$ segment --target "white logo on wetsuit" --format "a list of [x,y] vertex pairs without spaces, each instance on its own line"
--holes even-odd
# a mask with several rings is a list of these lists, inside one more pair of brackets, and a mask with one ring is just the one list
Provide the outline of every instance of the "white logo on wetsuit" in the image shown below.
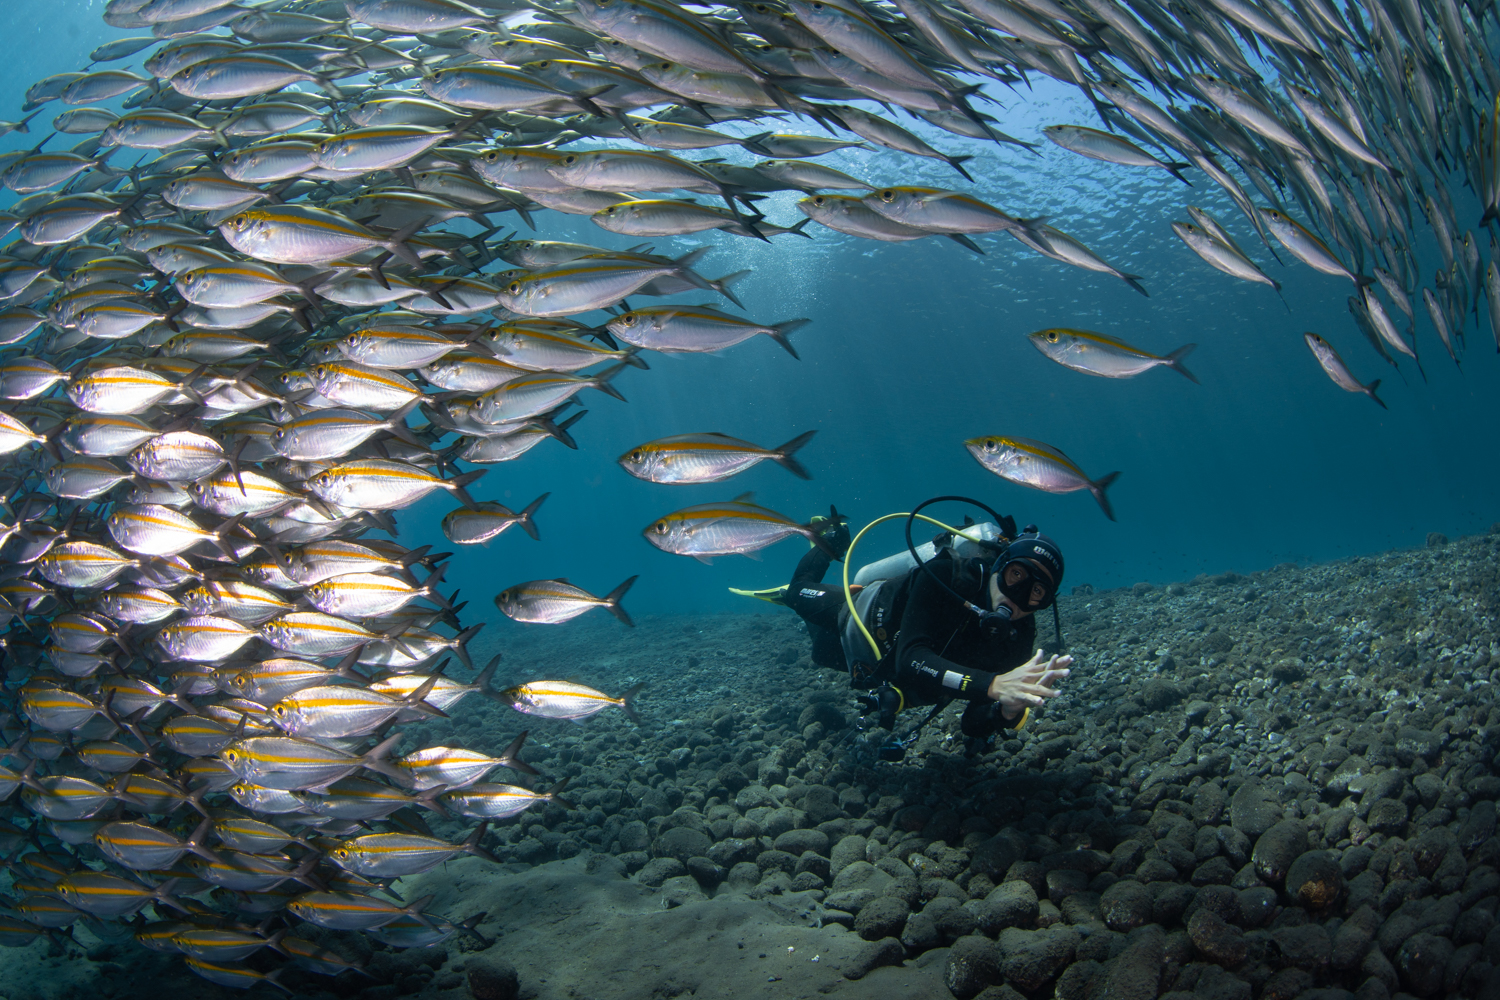
[[799,596],[805,598],[815,598],[826,595],[827,591],[819,589],[808,588],[804,588],[799,591]]

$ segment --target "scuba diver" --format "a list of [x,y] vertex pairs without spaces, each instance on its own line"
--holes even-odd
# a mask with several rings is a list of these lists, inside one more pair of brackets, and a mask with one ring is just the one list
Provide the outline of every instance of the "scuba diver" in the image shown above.
[[[966,527],[961,548],[947,532],[933,541],[934,555],[924,560],[910,542],[912,512],[908,517],[907,540],[911,561],[901,560],[900,573],[861,587],[853,600],[856,620],[842,586],[821,583],[834,557],[816,545],[802,557],[787,587],[775,598],[803,618],[813,642],[812,659],[818,665],[849,670],[851,686],[870,693],[860,696],[866,712],[878,711],[882,728],[894,730],[896,715],[907,706],[935,706],[915,732],[880,749],[883,760],[899,760],[925,724],[955,698],[969,701],[960,721],[968,757],[987,751],[999,731],[1023,726],[1030,709],[1057,695],[1056,684],[1069,676],[1072,657],[1044,649],[1033,652],[1036,641],[1035,613],[1054,606],[1065,566],[1058,544],[1031,525],[1018,534],[1012,518],[996,516],[1000,529],[995,540],[974,543]],[[830,506],[830,517],[811,521],[841,562],[852,545],[847,519]]]

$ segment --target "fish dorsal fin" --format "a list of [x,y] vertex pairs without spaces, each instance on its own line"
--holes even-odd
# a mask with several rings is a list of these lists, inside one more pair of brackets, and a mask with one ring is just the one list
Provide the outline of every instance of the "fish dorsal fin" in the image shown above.
[[562,578],[554,578],[552,582],[555,582],[564,584],[571,585],[569,579],[564,577]]
[[754,494],[752,490],[741,494],[735,497],[732,502],[752,504],[754,503]]

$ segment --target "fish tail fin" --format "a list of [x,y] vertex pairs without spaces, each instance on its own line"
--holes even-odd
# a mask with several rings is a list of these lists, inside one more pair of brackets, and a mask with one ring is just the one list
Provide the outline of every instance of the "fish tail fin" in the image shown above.
[[549,801],[555,802],[567,809],[577,809],[576,805],[570,801],[561,797],[561,792],[564,791],[570,780],[570,777],[566,777],[550,788],[552,789],[542,797]]
[[1121,278],[1135,290],[1144,296],[1149,298],[1149,291],[1139,282],[1141,276],[1122,272],[1120,274]]
[[445,575],[449,564],[445,563],[434,568],[425,580],[421,589],[423,595],[445,610],[453,610],[450,600],[441,596],[437,590],[437,586]]
[[799,478],[807,480],[812,478],[803,465],[794,457],[795,453],[807,444],[818,433],[814,430],[801,434],[775,449],[771,456],[772,460]]
[[576,442],[568,432],[568,428],[584,416],[588,411],[581,411],[559,423],[554,420],[561,407],[549,414],[537,418],[533,421],[549,435],[571,449],[577,450],[578,446]]
[[464,852],[481,858],[492,863],[499,863],[497,859],[487,850],[480,846],[481,841],[488,831],[488,820],[482,822],[469,837],[465,839],[462,845]]
[[379,244],[387,250],[407,263],[420,269],[423,265],[419,256],[405,242],[430,223],[430,217],[425,217],[409,224],[396,231],[386,240]]
[[1375,278],[1361,274],[1353,274],[1352,276],[1356,286],[1362,289],[1375,284]]
[[1106,494],[1107,489],[1113,484],[1121,473],[1117,471],[1108,474],[1097,480],[1089,482],[1088,488],[1109,520],[1115,521],[1116,519]]
[[517,524],[534,540],[540,541],[538,529],[534,521],[535,513],[546,499],[550,496],[550,491],[541,495],[519,513]]
[[507,762],[507,766],[514,770],[533,775],[537,775],[541,773],[530,765],[520,760],[519,756],[530,731],[522,731],[499,756],[499,759]]
[[795,359],[800,360],[800,356],[789,340],[789,335],[810,322],[808,318],[800,318],[772,325],[767,332],[768,336],[786,351]]
[[942,158],[966,179],[971,183],[974,183],[974,177],[961,165],[964,163],[975,158],[971,155],[962,155],[960,156],[946,156]]
[[740,308],[744,308],[743,304],[730,287],[750,274],[752,270],[744,269],[708,282],[708,287],[733,303]]
[[639,727],[641,722],[634,705],[635,700],[646,685],[642,682],[635,685],[624,693],[621,700],[621,706],[626,715]]
[[623,362],[629,365],[644,370],[649,370],[649,365],[644,359],[640,357],[640,348],[631,347],[624,350]]
[[1192,187],[1192,183],[1180,172],[1184,169],[1191,167],[1193,165],[1189,163],[1167,161],[1164,164],[1165,168],[1177,179],[1187,185]]
[[424,399],[419,396],[414,398],[392,413],[387,419],[387,430],[398,439],[410,445],[417,447],[425,447],[425,444],[416,438],[406,423],[406,418]]
[[388,756],[404,735],[398,732],[392,734],[365,754],[359,761],[363,766],[391,777],[400,785],[409,786],[412,780],[400,767],[389,761]]
[[1364,393],[1384,409],[1389,409],[1387,405],[1375,394],[1381,383],[1381,379],[1376,379],[1364,388]]
[[471,509],[477,509],[473,499],[468,493],[465,487],[484,475],[489,470],[481,469],[461,474],[443,482],[444,487],[452,492],[463,504]]
[[602,605],[612,614],[626,626],[633,627],[633,621],[620,603],[624,596],[638,578],[638,575],[633,575],[618,586],[603,598]]
[[1201,384],[1200,380],[1182,363],[1183,359],[1191,353],[1196,347],[1196,343],[1190,343],[1179,348],[1166,355],[1165,359],[1168,366],[1177,371],[1186,378],[1196,384]]
[[690,270],[709,252],[714,248],[711,246],[704,246],[693,250],[673,261],[674,266],[682,271]]
[[180,879],[176,878],[169,878],[154,890],[151,895],[151,899],[155,902],[164,904],[173,908],[184,914],[191,913],[184,905],[177,900],[173,893]]
[[483,627],[483,622],[462,631],[453,640],[453,647],[454,653],[465,666],[470,670],[474,669],[472,661],[469,656],[467,649],[468,644]]
[[414,901],[402,909],[402,912],[432,929],[437,930],[430,918],[421,911],[435,899],[435,894],[429,894]]
[[233,562],[238,562],[238,557],[228,539],[240,526],[245,517],[244,512],[232,516],[212,532],[212,543],[217,548]]
[[595,388],[623,402],[627,400],[611,383],[611,381],[623,368],[628,366],[628,362],[620,362],[607,369],[591,380],[589,384]]

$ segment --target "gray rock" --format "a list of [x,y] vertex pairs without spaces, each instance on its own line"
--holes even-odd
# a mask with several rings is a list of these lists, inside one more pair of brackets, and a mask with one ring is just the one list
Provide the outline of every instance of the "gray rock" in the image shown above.
[[791,892],[803,892],[813,890],[822,890],[826,885],[826,881],[811,871],[801,871],[793,876]]
[[650,847],[651,839],[646,824],[640,820],[631,820],[622,826],[618,835],[622,852],[645,851]]
[[736,808],[742,813],[748,812],[751,808],[776,806],[776,801],[767,788],[759,784],[751,784],[739,790],[735,797],[734,803]]
[[889,896],[882,896],[871,901],[858,912],[854,925],[855,932],[865,939],[871,941],[889,937],[900,937],[910,913],[910,908],[904,900]]
[[804,853],[798,860],[796,865],[795,874],[809,873],[814,875],[826,884],[831,878],[831,863],[827,858],[809,851]]
[[752,861],[743,861],[735,864],[731,867],[725,880],[725,884],[740,891],[747,891],[759,882],[761,875],[759,867]]
[[937,930],[936,915],[925,912],[912,913],[907,919],[900,938],[903,945],[915,953],[929,950],[940,946],[944,941],[943,935]]
[[1257,874],[1269,883],[1276,884],[1283,882],[1292,864],[1308,850],[1307,832],[1303,823],[1298,820],[1284,820],[1275,824],[1257,839],[1252,856],[1252,860]]
[[1251,1000],[1251,985],[1214,964],[1204,969],[1195,986],[1191,996],[1197,1000]]
[[651,851],[655,858],[674,858],[685,865],[690,857],[705,856],[714,843],[706,833],[683,826],[679,826],[668,830],[658,836],[652,844]]
[[1039,901],[1035,889],[1027,882],[1016,880],[1004,882],[994,888],[985,898],[987,917],[981,919],[981,926],[988,934],[997,934],[1007,928],[1032,926],[1036,921],[1039,910]]
[[1442,994],[1444,974],[1455,950],[1451,941],[1433,934],[1421,933],[1407,939],[1398,952],[1395,961],[1403,986],[1416,997],[1427,997]]
[[515,966],[502,956],[487,952],[469,958],[465,966],[470,994],[475,1000],[516,1000],[520,991],[518,974]]
[[979,920],[973,907],[982,906],[984,901],[968,901],[962,905],[947,907],[935,916],[935,927],[944,939],[952,940],[974,934],[978,930]]
[[1153,904],[1152,894],[1145,886],[1132,880],[1123,880],[1107,888],[1100,897],[1101,914],[1106,925],[1115,931],[1127,932],[1151,922]]
[[998,883],[1004,880],[1004,876],[1011,866],[1020,859],[1014,843],[1010,838],[1003,835],[997,835],[982,842],[974,848],[970,866],[971,871],[986,875]]
[[804,853],[810,851],[818,855],[827,856],[829,852],[829,838],[822,831],[815,829],[799,829],[785,832],[776,837],[773,845],[776,850],[784,851],[798,858]]
[[881,940],[870,942],[860,949],[843,969],[843,976],[851,981],[861,979],[876,968],[886,966],[900,965],[905,957],[905,950],[900,941],[895,938],[886,938]]
[[697,879],[689,875],[666,879],[661,886],[661,902],[664,908],[669,909],[689,903],[708,899]]
[[1002,931],[997,942],[1001,953],[1002,970],[1006,981],[1025,994],[1035,992],[1061,972],[1073,959],[1077,949],[1078,933],[1071,928],[1060,927],[1031,931],[1013,927]]
[[760,852],[756,857],[755,861],[762,871],[778,870],[791,875],[795,874],[798,858],[786,852],[774,849]]
[[1243,785],[1235,792],[1230,805],[1230,822],[1232,827],[1254,841],[1282,819],[1283,811],[1273,795],[1257,782],[1251,781]]
[[1380,799],[1374,803],[1366,818],[1366,822],[1372,831],[1389,835],[1398,835],[1404,832],[1408,817],[1408,808],[1403,801],[1392,799]]
[[1430,763],[1435,760],[1442,750],[1444,740],[1443,735],[1411,726],[1401,726],[1397,732],[1396,751],[1397,759],[1404,766],[1409,766],[1417,759],[1422,759]]
[[[821,785],[815,785],[810,788],[803,798],[802,807],[809,823],[816,824],[839,818],[843,815],[839,802],[838,794],[834,789]],[[822,706],[836,713],[831,706]]]
[[975,935],[956,940],[949,952],[945,974],[945,982],[950,991],[957,1000],[969,1000],[989,986],[1002,983],[1001,955],[998,946],[987,938]]
[[850,835],[838,840],[834,845],[830,853],[832,875],[836,877],[843,869],[853,862],[866,860],[867,840],[864,836]]
[[1382,922],[1380,915],[1371,906],[1363,906],[1345,919],[1333,937],[1330,963],[1334,969],[1345,970],[1357,968],[1365,957]]
[[828,893],[824,901],[825,908],[840,910],[855,914],[862,910],[865,905],[880,897],[881,893],[874,889],[863,888]]
[[1288,897],[1315,911],[1324,911],[1332,908],[1342,900],[1346,887],[1338,857],[1331,852],[1323,851],[1308,851],[1299,856],[1292,864],[1286,873],[1285,888]]
[[1147,925],[1132,932],[1122,953],[1110,962],[1103,973],[1104,983],[1100,995],[1111,1000],[1153,1000],[1157,996],[1165,955],[1166,936],[1159,926]]
[[1205,908],[1197,910],[1189,920],[1187,929],[1194,946],[1211,961],[1227,968],[1233,968],[1244,962],[1248,952],[1248,946],[1240,929],[1227,923],[1217,914]]
[[708,888],[718,885],[723,879],[726,870],[707,857],[697,856],[688,859],[685,864],[688,874],[699,884]]
[[1301,926],[1283,927],[1273,930],[1271,935],[1279,950],[1284,962],[1316,973],[1329,963],[1332,946],[1328,933],[1319,923],[1309,923]]
[[721,867],[729,869],[742,862],[753,861],[761,849],[756,841],[731,837],[717,842],[710,847],[705,856]]
[[856,861],[846,866],[835,874],[831,889],[836,893],[855,889],[869,889],[877,892],[884,889],[892,881],[892,877],[866,861]]
[[687,875],[687,869],[683,861],[670,857],[663,857],[654,859],[641,868],[636,877],[637,881],[645,885],[653,887],[660,887],[667,879]]
[[1238,890],[1239,916],[1238,922],[1244,927],[1253,929],[1264,925],[1273,916],[1278,904],[1278,898],[1274,889],[1262,886]]

